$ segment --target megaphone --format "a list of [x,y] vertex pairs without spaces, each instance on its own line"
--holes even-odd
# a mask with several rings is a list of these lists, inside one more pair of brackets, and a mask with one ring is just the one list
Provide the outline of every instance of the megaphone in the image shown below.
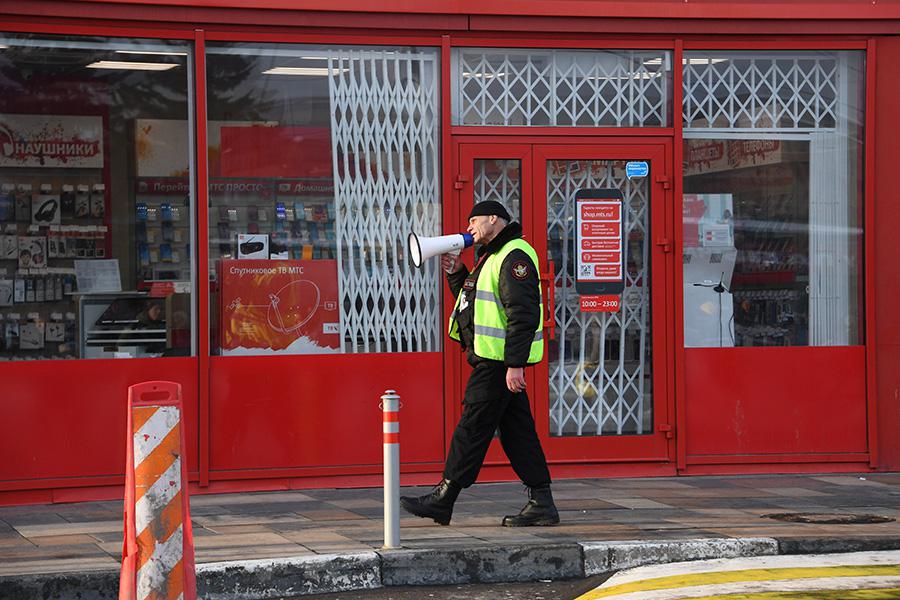
[[468,233],[463,233],[432,237],[419,237],[414,233],[410,233],[408,237],[408,246],[410,259],[415,267],[420,268],[425,260],[434,256],[457,250],[461,250],[473,245],[474,241],[473,236]]

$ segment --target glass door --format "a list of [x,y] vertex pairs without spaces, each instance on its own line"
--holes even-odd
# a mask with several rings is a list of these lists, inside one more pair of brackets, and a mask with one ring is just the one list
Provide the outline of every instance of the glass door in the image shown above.
[[[672,242],[667,235],[666,194],[669,184],[665,145],[599,145],[535,146],[533,152],[533,187],[535,227],[543,233],[539,254],[552,263],[553,282],[552,293],[553,319],[547,339],[545,360],[536,367],[536,420],[548,454],[557,460],[586,459],[603,461],[668,459],[673,432],[666,373],[667,281],[672,269],[671,256]],[[583,306],[575,289],[576,254],[585,250],[577,247],[575,194],[581,189],[612,188],[622,191],[622,242],[624,287],[617,310],[595,312]]]
[[[524,237],[535,247],[540,258],[545,309],[545,354],[542,363],[527,371],[529,395],[538,431],[550,462],[668,461],[674,449],[666,345],[669,322],[666,309],[672,270],[671,213],[666,211],[669,183],[669,148],[666,144],[616,145],[607,144],[562,145],[524,144],[459,144],[456,189],[460,190],[459,207],[461,223],[475,202],[498,199],[523,226]],[[583,312],[575,288],[576,241],[575,194],[579,189],[616,188],[623,192],[623,250],[625,286],[617,312]],[[485,464],[506,462],[498,443],[493,444]],[[463,365],[459,390],[464,389],[469,370]]]
[[[467,216],[474,204],[489,200],[498,201],[506,207],[512,219],[522,224],[524,238],[534,243],[532,208],[532,178],[531,145],[525,144],[460,144],[458,152],[459,160],[455,188],[460,190],[459,217],[460,230],[464,230]],[[461,376],[456,386],[457,392],[451,403],[453,407],[450,422],[455,427],[462,410],[460,403],[471,369],[457,349],[457,344],[451,343],[451,352],[459,361],[459,372]],[[497,439],[491,445],[485,460],[485,465],[505,464],[507,460]],[[528,389],[534,388],[533,368],[526,371]],[[470,255],[463,255],[470,269],[474,260]],[[530,396],[532,412],[536,410],[535,397]]]

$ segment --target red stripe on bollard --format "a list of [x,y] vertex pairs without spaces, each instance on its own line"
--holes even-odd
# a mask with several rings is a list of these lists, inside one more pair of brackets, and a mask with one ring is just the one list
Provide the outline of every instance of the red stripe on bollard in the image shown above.
[[399,433],[383,433],[383,443],[388,444],[395,444],[399,443]]

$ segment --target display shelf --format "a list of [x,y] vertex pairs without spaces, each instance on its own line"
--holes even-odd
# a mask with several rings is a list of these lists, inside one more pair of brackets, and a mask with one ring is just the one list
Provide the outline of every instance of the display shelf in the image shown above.
[[211,183],[210,202],[210,244],[216,259],[238,258],[237,239],[239,234],[267,236],[269,255],[265,258],[302,260],[336,258],[336,234],[334,200],[329,181],[321,180],[260,178],[256,179],[216,179]]
[[3,175],[0,181],[0,335],[0,359],[13,360],[75,358],[77,354],[75,316],[76,308],[71,295],[77,288],[73,261],[107,258],[111,248],[109,199],[102,168],[61,169],[22,168]]

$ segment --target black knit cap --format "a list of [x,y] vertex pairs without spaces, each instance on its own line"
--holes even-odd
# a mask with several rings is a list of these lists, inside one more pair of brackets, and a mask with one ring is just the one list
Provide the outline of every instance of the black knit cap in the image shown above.
[[507,221],[512,221],[509,213],[501,203],[493,200],[488,200],[482,202],[476,203],[470,213],[468,218],[470,219],[475,216],[486,216],[495,215]]

